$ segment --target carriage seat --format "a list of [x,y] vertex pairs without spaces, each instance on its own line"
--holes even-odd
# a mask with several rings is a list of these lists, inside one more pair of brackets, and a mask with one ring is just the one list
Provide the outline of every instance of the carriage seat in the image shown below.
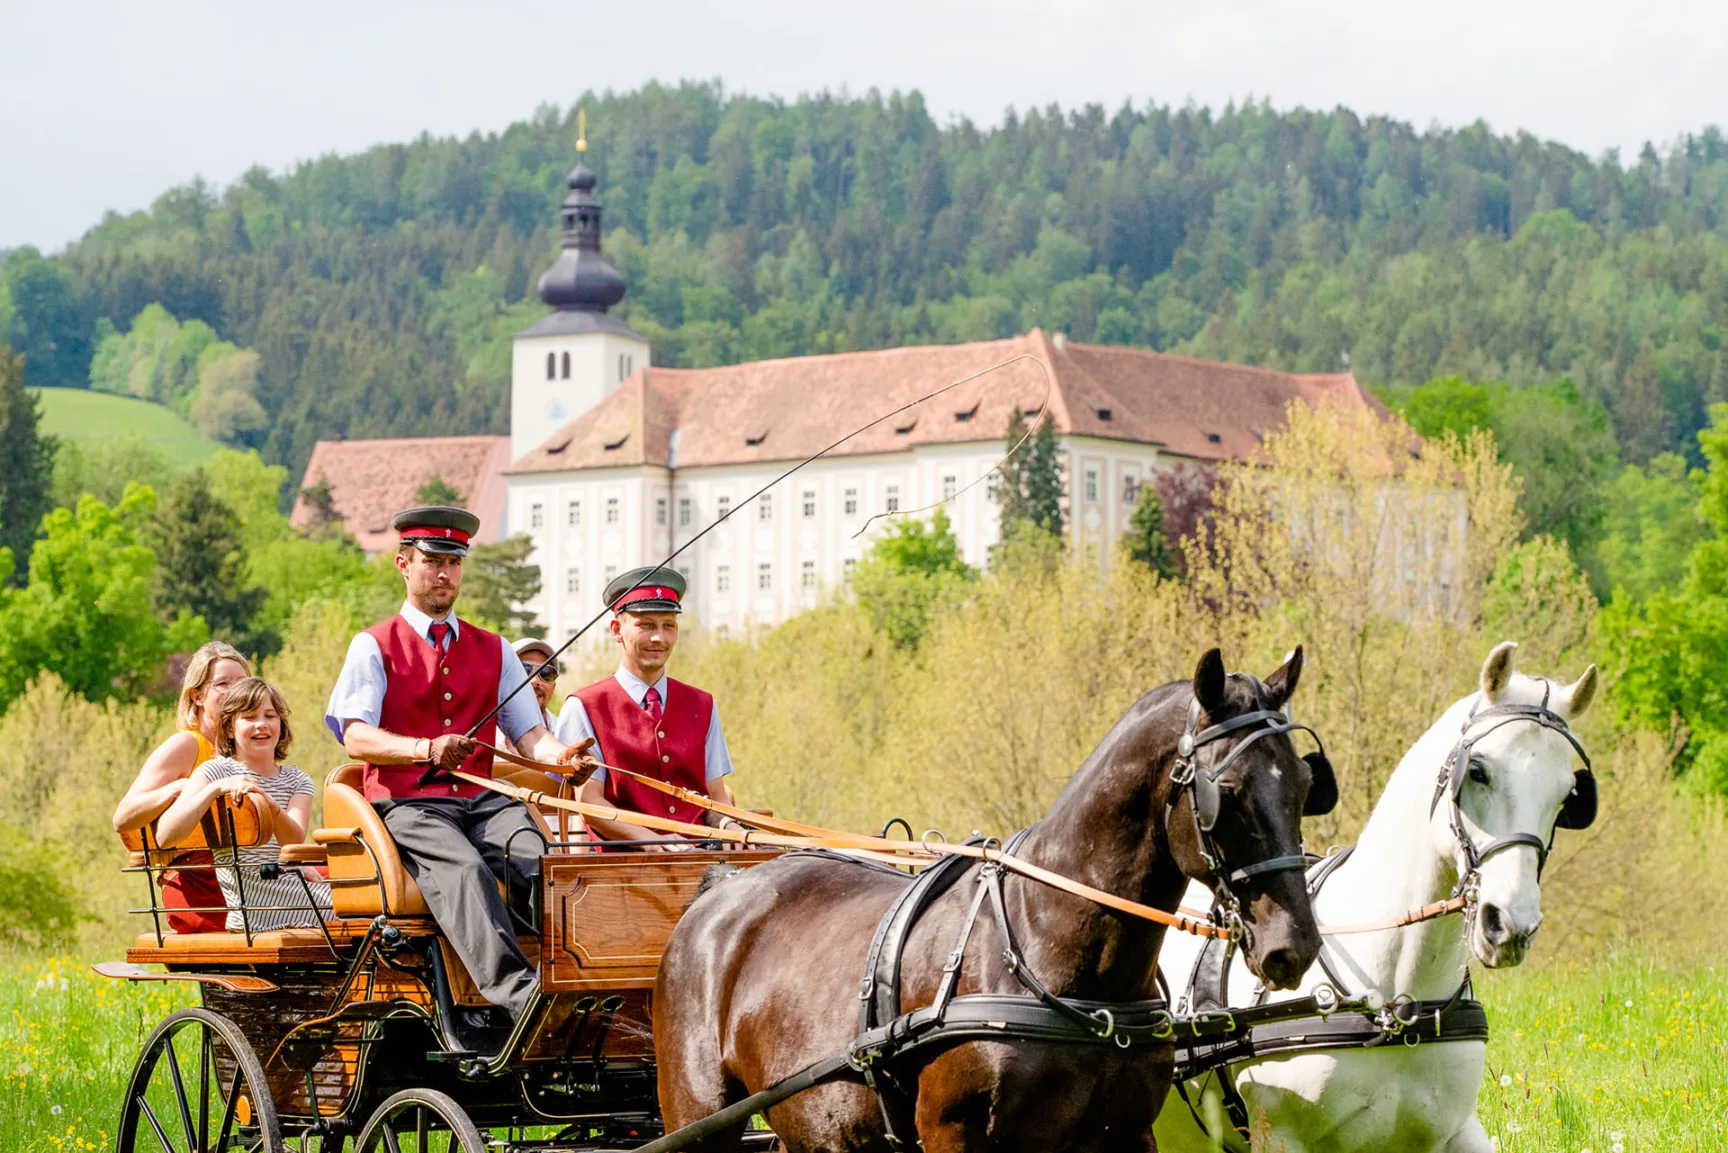
[[[326,850],[334,913],[339,917],[372,917],[382,913],[392,917],[423,918],[431,915],[415,880],[402,863],[396,846],[378,813],[361,793],[363,763],[351,762],[336,767],[326,779],[323,797],[323,827],[313,831],[311,838]],[[528,807],[544,837],[551,840],[551,832],[540,812]]]

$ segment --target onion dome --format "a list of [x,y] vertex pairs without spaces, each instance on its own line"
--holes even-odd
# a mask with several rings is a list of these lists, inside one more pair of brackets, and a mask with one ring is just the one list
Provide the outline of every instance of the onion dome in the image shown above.
[[[580,158],[566,179],[569,192],[561,205],[562,248],[556,261],[539,280],[537,291],[541,300],[553,309],[603,313],[624,298],[627,290],[622,276],[601,254],[601,207],[592,194],[598,180],[595,173],[583,164]],[[585,151],[585,140],[579,140],[579,151]]]

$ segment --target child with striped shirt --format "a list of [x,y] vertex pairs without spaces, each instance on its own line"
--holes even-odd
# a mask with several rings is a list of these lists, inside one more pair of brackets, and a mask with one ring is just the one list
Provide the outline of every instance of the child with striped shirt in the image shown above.
[[[157,823],[160,843],[172,844],[192,831],[218,796],[237,803],[249,795],[256,800],[268,839],[254,847],[216,850],[217,874],[228,910],[225,927],[234,932],[248,926],[253,932],[319,924],[330,904],[328,883],[308,876],[304,885],[292,867],[264,877],[262,866],[278,863],[281,843],[300,843],[305,839],[314,789],[310,778],[296,766],[281,764],[292,742],[288,707],[279,689],[258,677],[248,677],[231,686],[222,700],[217,748],[220,755],[195,768],[179,797]],[[244,921],[239,910],[242,896],[247,909]]]

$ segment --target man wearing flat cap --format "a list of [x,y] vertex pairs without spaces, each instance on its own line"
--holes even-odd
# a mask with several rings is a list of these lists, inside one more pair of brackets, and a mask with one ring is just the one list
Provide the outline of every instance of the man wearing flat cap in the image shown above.
[[[675,570],[649,567],[632,570],[611,581],[603,595],[614,614],[610,632],[623,651],[618,672],[571,695],[558,717],[558,736],[568,744],[597,739],[593,754],[604,762],[731,804],[733,797],[725,779],[732,767],[712,695],[667,676],[665,669],[675,647],[686,582]],[[729,825],[737,823],[600,767],[583,787],[582,800],[694,824]],[[589,818],[589,830],[607,840],[666,841],[669,835],[630,823]],[[679,846],[649,845],[654,849]]]
[[407,509],[392,520],[401,537],[394,563],[406,582],[406,600],[397,614],[354,637],[327,709],[326,722],[353,759],[365,762],[362,794],[379,811],[437,923],[487,1000],[519,1018],[537,988],[534,971],[518,946],[508,910],[493,878],[507,880],[513,894],[525,894],[533,884],[541,843],[535,823],[521,803],[446,775],[451,769],[489,778],[493,759],[489,749],[499,729],[530,759],[567,764],[577,761],[585,749],[567,747],[547,730],[520,657],[507,640],[454,615],[470,541],[480,519],[460,508],[436,506]]

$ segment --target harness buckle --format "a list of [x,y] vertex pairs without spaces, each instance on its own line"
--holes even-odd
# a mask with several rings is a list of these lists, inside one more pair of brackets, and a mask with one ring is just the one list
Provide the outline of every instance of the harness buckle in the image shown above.
[[1317,1014],[1324,1020],[1337,1011],[1341,999],[1337,990],[1331,985],[1327,983],[1321,983],[1315,987],[1311,995],[1314,1000]]
[[950,952],[943,968],[944,975],[952,974],[961,967],[963,956],[963,949],[958,948]]
[[1233,1013],[1227,1010],[1199,1012],[1189,1019],[1186,1023],[1195,1037],[1203,1036],[1203,1027],[1218,1023],[1222,1023],[1221,1033],[1230,1033],[1235,1031],[1236,1025]]
[[1115,1023],[1113,1013],[1107,1008],[1101,1008],[1090,1014],[1094,1019],[1099,1021],[1103,1027],[1103,1031],[1098,1034],[1099,1039],[1108,1039],[1115,1035]]
[[1148,1035],[1155,1040],[1164,1040],[1171,1039],[1174,1035],[1174,1017],[1168,1011],[1158,1011],[1154,1016],[1154,1024],[1148,1026]]

